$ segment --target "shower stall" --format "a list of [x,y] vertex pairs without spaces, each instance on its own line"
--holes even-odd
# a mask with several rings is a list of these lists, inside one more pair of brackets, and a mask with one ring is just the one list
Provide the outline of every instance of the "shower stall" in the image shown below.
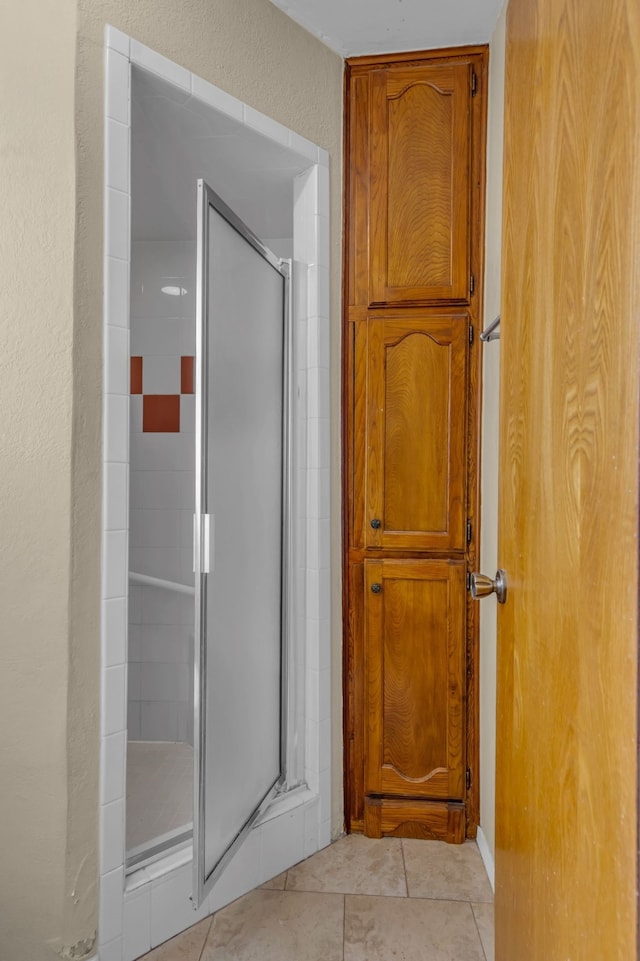
[[127,667],[126,852],[129,870],[148,864],[170,849],[193,844],[194,900],[200,902],[252,824],[274,796],[304,782],[304,759],[291,730],[303,678],[290,627],[305,614],[293,600],[305,538],[290,523],[296,512],[292,439],[297,426],[292,399],[293,340],[291,322],[294,180],[305,164],[244,129],[142,70],[132,70],[131,208],[128,646]]
[[329,155],[318,146],[110,26],[106,32],[104,303],[104,451],[100,799],[100,954],[118,961],[130,961],[330,843],[331,795],[329,520]]

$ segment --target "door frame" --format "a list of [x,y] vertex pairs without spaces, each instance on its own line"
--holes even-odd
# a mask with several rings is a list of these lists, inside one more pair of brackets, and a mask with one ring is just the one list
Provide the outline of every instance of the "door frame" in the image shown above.
[[[329,153],[257,111],[111,26],[105,28],[106,61],[104,210],[103,511],[102,538],[100,858],[98,947],[113,959],[131,960],[283,870],[285,865],[308,856],[331,841],[329,430],[328,360],[329,356]],[[295,572],[294,589],[299,600],[295,624],[298,678],[296,686],[297,709],[302,721],[301,787],[278,800],[255,825],[248,841],[197,913],[191,904],[191,844],[146,868],[125,872],[126,646],[128,548],[129,326],[130,212],[131,66],[142,68],[176,89],[184,103],[191,95],[203,105],[287,150],[300,173],[291,179],[294,196],[294,371],[297,418],[293,437],[295,514],[299,521],[299,565]],[[105,504],[117,502],[117,525],[106,519]],[[126,475],[125,495],[119,494],[118,477]],[[122,170],[128,172],[124,190]]]

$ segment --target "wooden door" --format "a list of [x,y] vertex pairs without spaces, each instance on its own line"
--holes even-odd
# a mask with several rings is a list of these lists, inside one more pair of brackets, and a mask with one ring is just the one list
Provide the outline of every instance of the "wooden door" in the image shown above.
[[427,560],[365,560],[365,676],[366,680],[365,785],[366,793],[437,799],[463,799],[465,763],[464,730],[465,650],[460,640],[464,635],[465,609],[465,562],[433,559]]
[[470,292],[470,111],[474,75],[470,62],[387,67],[373,72],[371,90],[372,143],[371,148],[371,189],[370,304],[389,304],[437,301],[468,301]]
[[470,325],[467,316],[441,316],[425,313],[393,317],[371,317],[366,324],[367,366],[359,374],[367,380],[363,391],[367,407],[366,434],[366,500],[365,543],[368,548],[419,550],[463,551],[466,543],[466,468],[467,358]]
[[637,0],[510,0],[507,24],[501,399],[500,528],[499,556],[508,578],[508,600],[499,613],[496,850],[496,961],[630,961],[636,957],[637,886],[638,394],[640,307],[640,9]]

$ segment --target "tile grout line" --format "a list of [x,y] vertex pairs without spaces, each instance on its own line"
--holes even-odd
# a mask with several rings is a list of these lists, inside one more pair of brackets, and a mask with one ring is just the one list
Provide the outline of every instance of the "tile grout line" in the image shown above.
[[343,940],[342,961],[345,959],[346,929],[346,894],[343,894]]
[[406,897],[409,899],[410,898],[409,891],[407,873],[405,856],[403,839],[400,839],[400,844],[401,848],[404,876],[406,893]]
[[489,961],[485,948],[484,942],[481,935],[472,901],[469,902],[471,907],[472,915],[480,943],[481,948],[485,959],[485,961]]
[[209,918],[209,924],[207,930],[200,953],[199,953],[197,961],[202,961],[202,960],[212,926],[215,912],[213,912]]

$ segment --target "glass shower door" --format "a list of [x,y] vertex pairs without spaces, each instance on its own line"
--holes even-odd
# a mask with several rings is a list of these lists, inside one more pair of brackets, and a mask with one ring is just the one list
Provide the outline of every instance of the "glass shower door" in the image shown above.
[[198,182],[198,267],[196,422],[196,501],[194,558],[196,591],[194,859],[194,901],[199,905],[259,814],[284,781],[283,712],[286,563],[287,433],[287,394],[288,264],[277,259],[202,180]]

